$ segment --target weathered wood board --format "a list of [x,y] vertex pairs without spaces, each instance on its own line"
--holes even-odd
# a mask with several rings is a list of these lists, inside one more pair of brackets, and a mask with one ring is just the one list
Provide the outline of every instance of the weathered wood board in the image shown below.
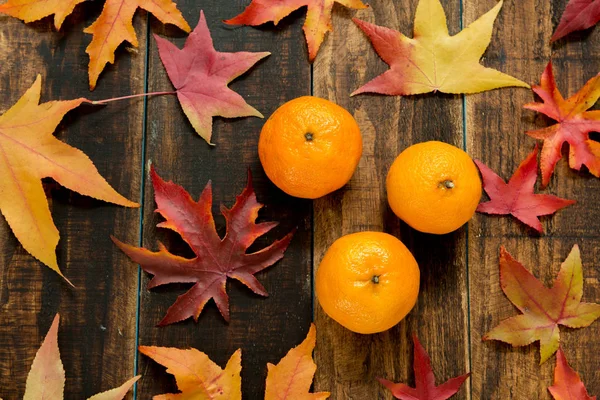
[[[584,266],[584,300],[600,302],[600,180],[583,171],[577,174],[561,160],[546,192],[577,200],[577,204],[542,220],[546,233],[540,236],[514,219],[477,214],[468,225],[449,235],[435,236],[415,232],[393,215],[386,201],[385,178],[393,159],[410,144],[435,139],[454,144],[508,178],[536,143],[524,131],[548,125],[551,121],[521,107],[535,98],[528,88],[503,89],[469,96],[436,94],[406,97],[348,94],[387,68],[351,18],[355,17],[411,34],[417,0],[371,0],[368,10],[355,11],[335,5],[333,27],[313,65],[309,64],[302,29],[305,12],[299,9],[275,27],[271,23],[259,28],[225,26],[221,21],[239,14],[250,0],[178,0],[178,7],[193,28],[203,8],[218,51],[269,51],[273,54],[230,85],[268,118],[281,103],[310,93],[339,103],[354,115],[363,131],[364,153],[356,174],[345,188],[314,202],[289,197],[268,181],[258,160],[257,141],[264,121],[258,118],[214,119],[213,148],[195,133],[174,96],[160,96],[82,108],[67,115],[55,136],[87,153],[110,184],[127,197],[143,204],[140,209],[128,209],[82,197],[49,180],[45,184],[55,223],[62,235],[57,252],[60,267],[77,288],[72,288],[22,249],[4,220],[0,217],[0,395],[6,400],[22,398],[30,364],[56,312],[60,312],[59,344],[67,376],[65,399],[79,399],[116,386],[137,373],[144,374],[135,391],[138,399],[176,390],[174,379],[159,365],[136,352],[137,344],[199,348],[222,366],[238,347],[243,351],[243,391],[245,400],[263,398],[267,362],[277,362],[288,350],[302,341],[313,320],[317,327],[315,390],[331,392],[333,400],[393,399],[390,393],[376,381],[377,377],[414,384],[411,334],[416,333],[431,356],[438,382],[471,370],[472,376],[454,399],[551,399],[546,389],[552,382],[554,357],[540,367],[538,344],[515,349],[498,342],[481,342],[481,337],[503,319],[518,313],[502,292],[499,284],[498,253],[501,244],[548,285],[575,242],[581,247]],[[178,254],[191,255],[177,235],[155,226],[159,222],[148,172],[151,163],[165,180],[178,182],[196,198],[210,179],[214,190],[213,210],[220,234],[226,231],[219,204],[231,205],[246,183],[247,169],[251,170],[258,199],[266,205],[259,218],[281,222],[276,229],[257,242],[257,248],[298,229],[284,259],[257,276],[269,293],[269,298],[258,297],[238,282],[228,284],[232,319],[228,325],[210,302],[197,323],[191,320],[161,328],[156,326],[172,302],[190,286],[180,284],[147,291],[148,276],[114,246],[108,235],[156,250],[158,240]],[[43,77],[42,101],[83,97],[100,99],[137,93],[172,90],[151,34],[158,34],[182,47],[187,35],[180,31],[139,10],[134,21],[140,47],[120,46],[115,63],[104,71],[94,92],[88,90],[86,47],[92,37],[81,32],[98,16],[103,2],[84,2],[57,33],[50,18],[28,24],[0,15],[1,95],[0,113],[6,111],[29,88],[38,73]],[[421,291],[417,305],[405,320],[388,332],[367,336],[350,333],[326,316],[314,298],[313,274],[328,247],[341,235],[364,230],[386,231],[400,238],[411,249],[421,268]],[[600,36],[597,28],[577,33],[550,46],[549,40],[567,0],[505,2],[482,63],[535,84],[549,59],[553,59],[558,86],[565,96],[572,94],[600,70]],[[561,334],[569,362],[579,372],[592,396],[600,393],[599,323],[583,330],[563,330]],[[442,1],[452,35],[494,6],[493,0]]]

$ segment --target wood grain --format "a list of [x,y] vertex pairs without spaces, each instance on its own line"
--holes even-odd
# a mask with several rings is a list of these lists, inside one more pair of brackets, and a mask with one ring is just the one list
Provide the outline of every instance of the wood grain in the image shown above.
[[[60,268],[77,288],[70,288],[59,276],[27,254],[17,242],[4,220],[0,221],[0,369],[0,395],[5,399],[21,398],[31,363],[56,313],[60,312],[59,344],[67,380],[65,398],[83,398],[119,385],[133,376],[136,331],[135,320],[137,305],[137,274],[129,268],[125,259],[114,247],[109,238],[110,233],[134,242],[138,238],[139,210],[125,208],[93,200],[70,191],[49,180],[45,184],[54,221],[61,234],[57,252]],[[82,32],[83,28],[90,25],[100,12],[102,4],[85,3],[67,20],[61,32],[55,32],[50,18],[27,25],[13,18],[0,16],[0,51],[3,61],[0,77],[1,108],[3,112],[13,105],[32,83],[38,73],[43,75],[42,101],[88,97],[97,99],[142,92],[144,88],[145,14],[136,16],[135,25],[140,35],[140,51],[128,52],[123,48],[118,51],[116,65],[107,69],[100,79],[98,89],[91,94],[88,89],[87,63],[88,57],[84,50],[92,37]],[[139,200],[143,103],[138,101],[129,103],[115,103],[104,108],[83,107],[69,114],[55,133],[58,138],[88,154],[100,172],[115,189],[132,200]]]
[[[482,342],[481,337],[503,319],[519,313],[499,288],[498,249],[502,244],[535,275],[549,286],[574,243],[580,244],[584,266],[584,300],[597,302],[600,294],[598,244],[600,233],[600,181],[587,173],[570,170],[564,158],[557,166],[550,185],[543,192],[578,200],[577,204],[542,220],[546,233],[540,236],[513,218],[477,215],[469,226],[468,259],[471,305],[472,382],[474,399],[551,399],[546,387],[552,384],[555,357],[539,367],[539,343],[521,348],[513,348],[499,342]],[[552,57],[558,86],[565,97],[574,93],[589,79],[598,73],[600,64],[600,37],[597,29],[574,34],[550,47],[549,40],[567,1],[544,2],[526,0],[506,2],[497,20],[491,44],[484,57],[484,64],[515,76],[528,82],[537,84],[548,61]],[[467,97],[467,132],[469,152],[506,178],[510,177],[519,164],[534,147],[535,140],[525,135],[524,131],[552,124],[550,120],[521,107],[534,99],[532,91],[525,89],[504,89]],[[597,339],[600,326],[597,322],[587,329],[561,329],[562,342],[569,362],[581,375],[591,394],[600,393],[600,356]],[[494,5],[493,1],[465,2],[465,23],[469,23]]]
[[[220,203],[231,206],[246,183],[247,169],[252,169],[254,186],[259,200],[267,205],[258,218],[280,222],[280,226],[257,242],[256,249],[261,248],[297,227],[297,232],[283,259],[257,276],[269,293],[268,299],[257,296],[239,282],[230,282],[227,289],[230,299],[231,323],[225,323],[213,302],[208,302],[197,324],[190,320],[160,328],[155,326],[178,296],[188,289],[190,285],[172,285],[150,291],[146,290],[147,274],[143,274],[140,322],[140,344],[162,346],[193,347],[205,352],[222,367],[236,349],[242,348],[242,373],[244,399],[258,399],[264,396],[267,362],[276,363],[288,350],[301,342],[307,333],[312,318],[311,259],[311,204],[285,195],[268,181],[258,161],[257,146],[259,134],[264,121],[258,118],[214,119],[213,141],[216,146],[210,147],[195,133],[173,96],[149,99],[146,161],[154,165],[163,178],[177,182],[197,198],[208,180],[212,180],[214,196],[213,209],[219,233],[224,234],[224,220],[218,211]],[[276,28],[268,25],[260,28],[226,26],[220,21],[238,15],[247,4],[247,0],[228,2],[213,0],[202,3],[217,51],[271,51],[271,55],[230,86],[267,117],[283,102],[310,93],[310,71],[301,26],[303,19],[300,13],[295,13]],[[153,213],[155,206],[151,184],[146,180],[144,219],[144,245],[154,250],[159,239],[169,248],[189,256],[189,251],[178,236],[155,227],[159,219]],[[165,373],[165,368],[142,356],[139,361],[140,372],[153,378],[140,381],[139,399],[175,390],[174,379]],[[172,90],[172,86],[160,61],[154,41],[151,42],[149,91]],[[197,25],[200,9],[196,1],[178,1],[178,6],[192,26]],[[182,47],[185,39],[179,32],[154,24],[152,29]]]
[[[438,95],[413,96],[405,98],[368,95],[349,97],[351,92],[387,68],[377,56],[365,35],[351,21],[352,16],[407,33],[411,33],[416,3],[406,0],[394,2],[370,0],[371,10],[355,13],[338,6],[334,12],[334,33],[329,35],[314,66],[314,94],[336,102],[350,111],[358,121],[363,135],[364,153],[357,171],[346,188],[314,202],[314,255],[315,269],[329,246],[340,236],[358,231],[384,231],[399,237],[413,253],[421,269],[421,289],[418,303],[406,319],[394,328],[381,334],[366,336],[351,333],[332,320],[315,303],[315,317],[318,337],[315,355],[318,366],[315,386],[317,390],[330,390],[332,399],[392,399],[391,393],[376,381],[376,376],[413,384],[411,333],[416,333],[430,354],[439,381],[464,373],[469,369],[467,330],[466,228],[449,235],[439,236],[418,233],[399,221],[388,207],[385,192],[385,178],[389,167],[397,155],[411,144],[431,140],[440,140],[462,147],[462,100],[460,96]],[[444,1],[451,33],[458,32],[460,18],[458,2]],[[456,398],[465,400],[469,395],[467,386]]]
[[[510,217],[475,216],[469,225],[450,235],[436,236],[417,233],[396,218],[387,205],[384,182],[390,164],[403,149],[419,141],[440,140],[462,147],[507,179],[536,143],[523,132],[552,122],[521,107],[535,97],[529,89],[503,89],[465,97],[439,94],[404,97],[361,95],[350,99],[348,94],[386,69],[363,33],[350,21],[353,16],[410,34],[418,0],[370,0],[370,10],[352,11],[338,5],[334,9],[334,32],[328,35],[311,72],[302,31],[305,10],[295,12],[276,27],[270,24],[258,28],[225,26],[221,21],[241,13],[250,0],[178,0],[178,6],[193,27],[203,7],[218,51],[271,51],[272,55],[230,85],[267,117],[286,100],[312,93],[340,104],[354,115],[363,131],[364,153],[356,174],[346,187],[314,203],[289,197],[268,181],[257,158],[257,141],[264,119],[214,119],[214,147],[210,147],[194,132],[174,97],[162,97],[139,99],[98,108],[84,107],[67,115],[55,136],[87,153],[110,184],[133,201],[143,196],[143,210],[127,209],[86,198],[64,189],[49,179],[45,184],[55,222],[62,236],[57,251],[60,267],[78,288],[74,289],[24,251],[0,217],[0,396],[7,400],[21,398],[31,362],[56,312],[62,313],[58,339],[67,376],[66,399],[80,399],[121,384],[133,375],[135,364],[142,374],[137,399],[176,390],[173,378],[159,365],[136,353],[135,344],[199,348],[222,366],[237,348],[243,348],[243,395],[246,400],[263,398],[267,362],[275,362],[305,337],[313,316],[317,326],[315,390],[331,391],[333,400],[393,399],[390,393],[377,383],[376,376],[413,385],[411,333],[416,333],[431,356],[438,383],[471,369],[472,377],[454,399],[499,400],[551,400],[546,388],[552,381],[554,358],[539,367],[539,344],[516,349],[499,342],[481,342],[481,337],[502,320],[518,313],[499,288],[498,249],[502,244],[542,281],[549,285],[575,242],[581,246],[584,268],[584,301],[600,301],[600,180],[583,171],[577,174],[562,159],[546,192],[578,200],[577,204],[543,220],[546,234],[538,235]],[[257,276],[271,296],[259,298],[238,282],[230,283],[231,323],[225,324],[213,303],[207,305],[197,324],[190,320],[162,328],[155,327],[173,301],[190,286],[174,285],[147,291],[148,277],[111,244],[109,234],[136,245],[143,225],[143,245],[154,250],[159,239],[178,254],[191,255],[178,235],[157,228],[153,190],[146,174],[151,161],[163,178],[182,184],[196,199],[208,180],[213,181],[215,215],[220,234],[225,232],[219,204],[231,205],[246,183],[246,170],[251,169],[258,198],[266,205],[259,218],[282,222],[278,228],[257,242],[256,250],[298,228],[284,259]],[[42,101],[83,96],[98,99],[144,92],[146,70],[149,91],[172,90],[152,39],[147,43],[147,33],[157,33],[183,47],[186,35],[175,27],[163,25],[142,11],[134,18],[140,48],[119,47],[116,64],[105,69],[95,93],[88,92],[86,47],[92,37],[81,32],[100,14],[103,2],[84,2],[56,33],[50,19],[27,25],[8,17],[0,17],[0,53],[4,59],[0,73],[1,113],[11,107],[41,72],[43,78]],[[364,230],[386,231],[400,238],[414,253],[422,272],[419,302],[406,319],[386,333],[367,336],[350,333],[328,317],[313,299],[312,275],[328,247],[341,235]],[[551,56],[559,88],[565,96],[572,94],[600,70],[600,29],[572,34],[550,47],[549,40],[568,0],[509,0],[504,4],[482,63],[535,84]],[[600,394],[600,355],[597,342],[600,322],[588,328],[560,332],[567,359],[581,376],[592,395]],[[452,35],[495,5],[494,0],[442,1]]]

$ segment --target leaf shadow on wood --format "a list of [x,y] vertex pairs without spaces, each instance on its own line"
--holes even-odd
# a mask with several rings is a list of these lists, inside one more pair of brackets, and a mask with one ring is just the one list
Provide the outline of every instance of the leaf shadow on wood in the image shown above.
[[[527,358],[531,364],[541,374],[542,370],[538,368],[539,360],[539,355],[536,356],[535,352],[539,353],[539,350],[532,345],[524,346],[518,348],[514,348],[508,344],[500,342],[488,342],[484,344],[488,346],[487,357],[488,357],[487,364],[490,365],[498,365],[511,356],[508,354],[517,352],[522,359]],[[485,369],[482,371],[477,372],[484,376],[484,387],[489,388],[497,388],[503,383],[501,375],[492,369]],[[536,379],[536,377],[531,377],[530,375],[529,379]]]
[[[20,21],[22,23],[27,26],[28,29],[32,31],[31,34],[44,34],[51,33],[55,34],[59,36],[65,36],[65,33],[63,32],[64,28],[60,31],[56,31],[54,24],[54,16],[51,15],[36,21],[31,22],[27,23]],[[8,24],[8,19],[15,18],[7,15],[0,15],[0,24]],[[69,23],[67,19],[63,25]]]
[[[149,377],[152,379],[159,380],[161,385],[161,389],[160,393],[177,393],[179,392],[174,376],[166,372],[166,368],[140,352],[136,349],[138,353],[138,363],[139,373],[144,376]],[[161,345],[163,344],[149,343],[145,343],[141,342],[139,346],[148,346]],[[194,326],[186,326],[187,329],[194,330]],[[164,328],[155,328],[156,329],[166,329]],[[154,393],[154,395],[158,395],[159,393]],[[189,323],[194,321],[188,320]],[[165,346],[169,348],[173,346]]]
[[[0,255],[0,265],[9,266],[17,253],[23,250],[5,219],[2,217],[0,220],[0,240],[4,245],[4,250]],[[9,285],[7,284],[11,275],[10,268],[2,268],[0,271],[0,308],[1,308],[8,304],[9,298]]]
[[[294,11],[285,17],[276,25],[272,22],[268,22],[264,24],[256,26],[236,25],[231,25],[222,23],[221,28],[227,30],[232,31],[240,29],[254,29],[265,32],[272,31],[276,32],[279,31],[283,31],[295,24],[297,19],[304,19],[306,15],[306,7],[302,7],[299,9]],[[223,19],[233,18],[235,16],[231,15]]]
[[[154,16],[145,11],[139,10],[141,15],[142,11],[146,17],[149,15],[150,31],[150,35],[151,37],[150,42],[155,46],[151,48],[154,52],[156,48],[156,44],[152,35],[156,34],[162,37],[166,37],[170,39],[182,39],[187,38],[189,34],[184,31],[176,26],[169,24],[164,24],[161,22]],[[196,25],[191,22],[193,21],[188,21],[188,22],[192,28]],[[196,17],[195,23],[198,22]]]
[[[486,346],[493,350],[487,354],[494,354],[498,360],[505,359],[507,353],[512,353],[516,352],[521,354],[521,356],[532,357],[531,363],[539,364],[540,359],[539,352],[539,342],[535,342],[529,345],[513,347],[511,344],[499,341],[490,340],[484,342]],[[516,311],[515,316],[520,312],[515,308]]]
[[[523,237],[540,238],[546,235],[548,230],[545,222],[550,220],[554,215],[542,216],[538,217],[540,220],[545,231],[542,233],[521,222],[511,215],[501,215],[478,213],[485,220],[480,222],[483,227],[487,222],[486,220],[489,220],[491,225],[492,224],[497,227],[501,227],[503,225],[507,225],[509,226],[508,230],[512,231],[519,230],[515,234]],[[502,228],[495,231],[490,226],[489,231],[493,232],[492,236],[496,236],[501,234]],[[485,231],[487,229],[483,228],[481,229]]]
[[[446,272],[450,268],[463,268],[459,265],[456,265],[457,253],[456,245],[461,243],[460,237],[464,234],[465,226],[456,231],[445,235],[435,235],[418,232],[402,222],[400,226],[400,237],[411,251],[417,262],[421,271],[421,283],[420,296],[424,293],[437,293],[444,292],[446,288],[455,286],[457,284],[451,279],[455,276]],[[462,252],[465,250],[457,250]]]
[[73,206],[79,209],[93,209],[109,207],[118,207],[116,205],[92,198],[88,196],[80,194],[67,188],[62,186],[51,178],[44,178],[42,181],[47,198],[54,203]]
[[[446,102],[461,100],[463,95],[466,96],[475,96],[479,94],[457,94],[447,93],[436,91],[438,92],[431,92],[419,94],[399,95],[394,96],[385,94],[365,92],[352,96],[353,99],[366,98],[371,99],[384,98],[388,98],[392,99],[396,97],[414,102],[419,101],[432,102],[441,99]],[[373,69],[373,75],[360,84],[363,85],[389,69],[386,63],[382,60],[378,58],[380,62],[380,69]],[[448,137],[447,132],[440,131],[439,136],[435,137],[428,136],[425,140],[434,140],[445,141],[444,138]],[[434,123],[436,121],[435,114],[432,114],[430,122]],[[402,111],[405,108],[401,108]]]
[[[551,44],[553,51],[557,51],[561,50],[566,47],[574,44],[572,43],[585,43],[589,41],[593,34],[597,26],[595,25],[591,27],[584,30],[575,31],[570,33],[564,37]],[[554,25],[555,28],[558,25]]]

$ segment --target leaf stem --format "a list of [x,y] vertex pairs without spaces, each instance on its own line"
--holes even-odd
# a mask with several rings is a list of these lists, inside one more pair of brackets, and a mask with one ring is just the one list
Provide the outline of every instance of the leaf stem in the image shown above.
[[104,104],[111,102],[130,99],[135,98],[152,96],[167,95],[174,95],[178,92],[174,91],[166,91],[162,92],[155,92],[138,94],[119,97],[112,98],[101,100],[91,101],[91,103],[95,105]]

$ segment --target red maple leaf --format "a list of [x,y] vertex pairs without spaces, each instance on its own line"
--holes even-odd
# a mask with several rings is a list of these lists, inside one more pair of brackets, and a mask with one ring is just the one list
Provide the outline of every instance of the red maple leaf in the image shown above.
[[539,130],[527,131],[528,135],[534,138],[544,140],[541,157],[542,185],[547,186],[556,164],[562,157],[562,146],[566,142],[570,145],[569,158],[569,166],[578,171],[584,164],[594,176],[600,177],[600,157],[594,153],[593,147],[590,143],[589,132],[600,132],[600,110],[588,111],[596,102],[600,96],[600,74],[589,80],[582,89],[572,96],[565,100],[557,88],[552,69],[552,64],[550,61],[542,75],[540,85],[532,87],[533,91],[542,99],[543,103],[526,103],[525,108],[542,113],[558,122],[557,124]]
[[218,235],[212,213],[212,190],[210,180],[196,203],[186,190],[174,183],[162,180],[152,166],[151,177],[155,192],[157,211],[167,220],[156,226],[176,231],[182,237],[196,255],[193,260],[173,255],[160,242],[158,253],[125,244],[113,238],[116,245],[145,271],[154,275],[147,288],[151,288],[170,283],[196,283],[188,292],[180,296],[168,310],[166,316],[158,325],[162,326],[184,320],[193,316],[196,322],[207,301],[213,298],[224,319],[229,321],[229,303],[226,291],[226,278],[237,279],[257,294],[267,296],[266,290],[253,275],[281,259],[291,240],[293,232],[265,248],[254,253],[245,253],[255,240],[277,226],[276,222],[255,223],[259,211],[262,206],[256,199],[249,172],[247,186],[237,198],[231,210],[221,205],[221,212],[226,220],[227,229],[224,239]]
[[500,276],[501,288],[510,301],[523,313],[503,321],[484,336],[483,340],[499,340],[517,346],[524,346],[540,340],[541,365],[559,348],[560,336],[559,325],[575,328],[587,327],[600,317],[600,304],[581,302],[583,294],[583,271],[579,247],[575,244],[569,255],[562,265],[557,277],[554,281],[552,288],[547,288],[522,265],[509,254],[503,246],[500,250]]
[[419,341],[416,335],[413,335],[414,347],[414,368],[416,388],[412,388],[405,384],[392,382],[381,378],[377,379],[391,391],[395,398],[405,400],[446,400],[458,392],[465,380],[469,377],[469,373],[453,378],[438,386],[435,385],[435,377],[431,365],[431,360]]
[[551,39],[552,42],[557,40],[573,32],[590,28],[600,21],[600,0],[570,0],[564,11],[559,24]]
[[254,108],[247,104],[243,97],[229,88],[227,84],[246,72],[260,60],[270,55],[269,51],[257,53],[249,52],[226,53],[215,51],[212,38],[203,12],[201,11],[199,23],[187,40],[182,50],[170,42],[155,35],[161,59],[172,83],[176,87],[177,96],[184,112],[197,133],[209,143],[212,135],[212,120],[214,116],[230,118],[253,116],[263,118],[262,114]]
[[276,25],[285,17],[294,11],[307,6],[307,17],[303,28],[308,46],[309,54],[309,60],[312,62],[316,58],[317,54],[327,32],[332,31],[332,10],[335,2],[352,9],[363,9],[368,7],[360,0],[253,0],[244,11],[244,12],[237,16],[223,22],[233,25],[247,25],[256,26],[264,24],[268,22],[272,22]]
[[554,384],[548,388],[555,400],[596,400],[596,396],[590,396],[579,376],[569,365],[563,351],[560,347],[557,353],[557,360],[554,375]]
[[567,200],[551,195],[533,193],[537,175],[537,160],[538,150],[537,146],[521,164],[507,183],[492,170],[480,161],[474,160],[480,170],[483,178],[483,187],[490,198],[489,202],[479,204],[477,211],[483,213],[501,215],[511,215],[539,232],[543,232],[543,226],[537,217],[552,214],[558,210],[573,204],[575,200]]

